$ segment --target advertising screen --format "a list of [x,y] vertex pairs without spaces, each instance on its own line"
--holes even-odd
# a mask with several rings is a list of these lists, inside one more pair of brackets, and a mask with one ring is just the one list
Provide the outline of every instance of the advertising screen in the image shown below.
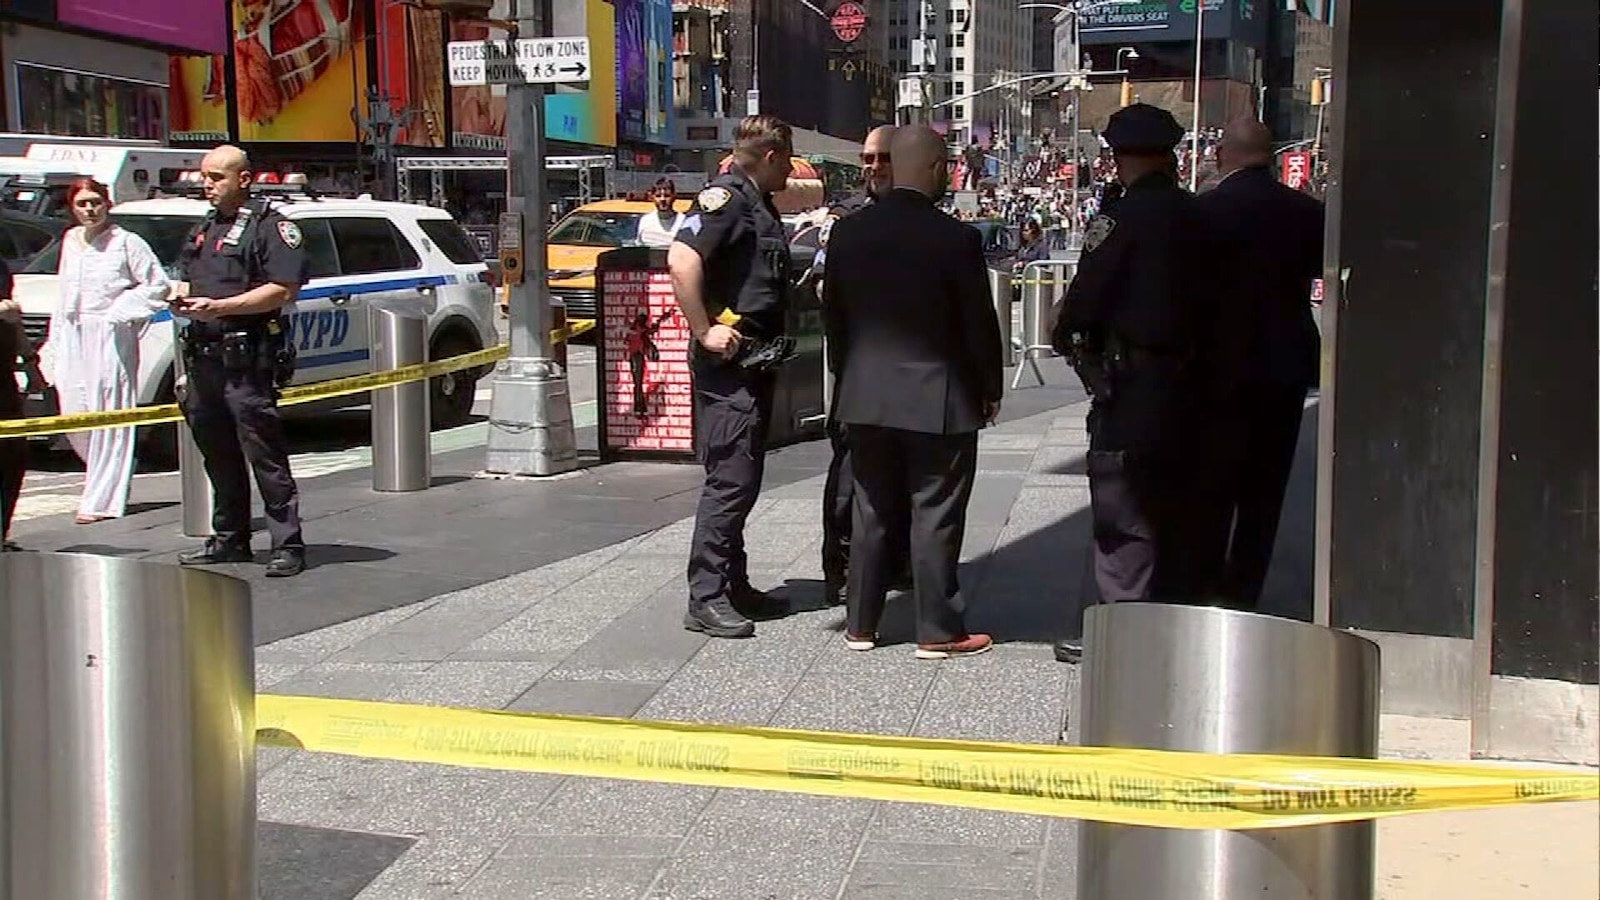
[[[1086,45],[1116,43],[1129,44],[1168,41],[1193,41],[1196,30],[1196,11],[1202,0],[1140,0],[1136,2],[1085,7],[1081,21],[1081,40]],[[1260,45],[1265,43],[1270,0],[1203,0],[1205,17],[1202,34],[1204,40],[1229,39]]]
[[57,0],[57,17],[61,23],[100,32],[124,36],[172,47],[207,53],[225,53],[228,29],[225,5],[217,0]]
[[214,144],[234,140],[227,106],[226,87],[228,57],[220,55],[200,56],[172,55],[169,59],[168,111],[169,139],[175,143],[191,143]]
[[[615,146],[617,138],[617,50],[615,36],[616,20],[612,6],[603,0],[584,0],[585,21],[590,43],[591,79],[582,91],[559,87],[545,98],[544,129],[546,138],[602,146]],[[506,89],[502,86],[450,87],[452,115],[451,142],[456,149],[501,152],[505,151]],[[503,32],[478,23],[452,23],[450,41],[463,41],[505,37]],[[507,0],[497,0],[490,17],[502,18],[506,15]]]
[[615,0],[617,44],[617,105],[620,137],[632,141],[664,144],[669,142],[673,124],[671,90],[672,0]]
[[444,24],[441,12],[421,9],[399,0],[378,0],[379,33],[383,43],[380,65],[380,83],[392,106],[406,111],[405,121],[397,130],[395,142],[402,145],[441,148],[446,146],[446,79],[444,69]]
[[604,411],[602,445],[608,453],[693,454],[694,446],[691,375],[688,363],[689,329],[676,305],[670,275],[666,270],[600,270],[603,305],[600,342]]

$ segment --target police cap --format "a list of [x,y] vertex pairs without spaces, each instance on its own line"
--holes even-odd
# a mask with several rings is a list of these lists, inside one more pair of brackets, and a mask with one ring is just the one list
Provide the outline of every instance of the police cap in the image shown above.
[[1133,154],[1157,154],[1169,152],[1184,138],[1184,129],[1167,110],[1144,103],[1134,103],[1120,110],[1111,116],[1102,136],[1114,152]]

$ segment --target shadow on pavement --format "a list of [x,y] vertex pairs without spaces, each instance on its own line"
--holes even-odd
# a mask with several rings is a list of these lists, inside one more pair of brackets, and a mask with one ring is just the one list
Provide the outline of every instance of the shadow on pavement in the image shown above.
[[306,549],[306,572],[329,566],[349,564],[379,562],[394,558],[396,553],[386,549],[359,545],[341,544],[309,544]]
[[263,821],[258,824],[257,838],[258,900],[352,900],[417,841],[412,837],[333,830]]

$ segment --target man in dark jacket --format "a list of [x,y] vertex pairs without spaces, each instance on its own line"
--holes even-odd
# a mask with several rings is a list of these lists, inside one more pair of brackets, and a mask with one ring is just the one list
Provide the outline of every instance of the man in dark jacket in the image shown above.
[[1307,390],[1316,383],[1320,358],[1319,335],[1311,310],[1312,283],[1322,272],[1324,211],[1320,201],[1279,183],[1272,174],[1272,137],[1266,126],[1249,119],[1228,126],[1217,152],[1221,181],[1197,201],[1213,249],[1217,307],[1211,327],[1211,354],[1206,363],[1218,478],[1211,480],[1212,524],[1203,530],[1212,539],[1213,593],[1248,610],[1257,606],[1273,550],[1282,504],[1295,454]]
[[992,645],[989,636],[968,633],[957,576],[967,508],[975,478],[978,430],[997,416],[1004,388],[998,324],[992,312],[980,234],[935,207],[949,185],[943,137],[921,125],[897,130],[892,145],[895,186],[887,198],[836,224],[824,281],[824,311],[830,366],[839,382],[835,417],[846,425],[854,476],[854,515],[847,592],[846,646],[868,651],[875,645],[890,574],[883,563],[892,532],[908,521],[917,610],[917,657],[940,659],[982,652]]

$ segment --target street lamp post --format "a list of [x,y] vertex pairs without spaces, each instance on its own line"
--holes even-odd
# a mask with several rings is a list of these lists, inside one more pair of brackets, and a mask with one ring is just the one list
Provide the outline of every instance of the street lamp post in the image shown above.
[[[1136,60],[1140,58],[1136,49],[1132,47],[1121,47],[1117,52],[1115,60],[1115,69],[1124,69],[1123,61],[1125,55],[1128,60]],[[1131,104],[1131,87],[1128,74],[1124,73],[1122,83],[1120,101],[1120,105],[1125,107]]]
[[1192,142],[1189,185],[1191,192],[1197,192],[1198,172],[1200,161],[1200,132],[1202,87],[1203,31],[1205,8],[1205,0],[1196,0],[1196,9],[1194,75],[1194,100],[1192,124]]

